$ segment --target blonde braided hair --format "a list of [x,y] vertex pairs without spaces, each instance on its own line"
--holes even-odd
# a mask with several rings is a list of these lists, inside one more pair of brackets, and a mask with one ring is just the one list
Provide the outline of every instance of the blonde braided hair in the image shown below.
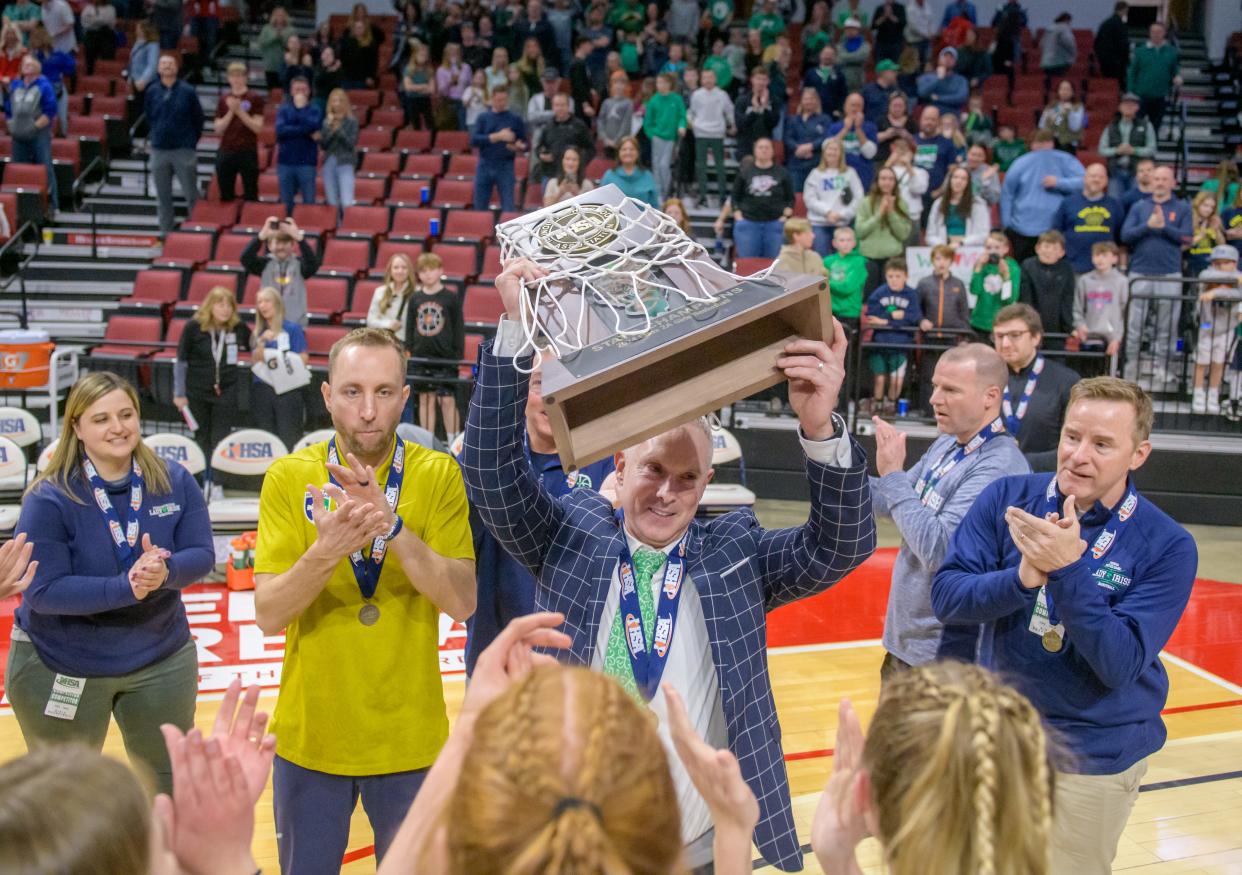
[[585,669],[544,665],[494,700],[479,716],[456,788],[444,812],[450,872],[456,875],[485,872],[500,875],[669,875],[677,864],[681,850],[680,821],[667,757],[649,716],[612,679]]
[[947,661],[915,669],[887,682],[867,736],[864,757],[878,814],[878,831],[892,875],[1047,875],[1047,851],[1052,819],[1053,771],[1049,764],[1049,744],[1038,714],[1026,698],[979,666]]

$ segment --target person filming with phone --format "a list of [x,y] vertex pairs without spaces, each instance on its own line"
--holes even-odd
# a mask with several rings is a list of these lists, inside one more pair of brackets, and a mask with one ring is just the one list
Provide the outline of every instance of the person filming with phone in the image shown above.
[[[285,319],[303,326],[308,322],[306,281],[316,273],[320,264],[320,259],[305,239],[305,233],[291,218],[282,220],[269,216],[256,237],[240,256],[240,263],[248,273],[259,276],[261,287],[272,287],[279,291],[284,305]],[[265,244],[267,249],[266,256],[259,254]]]

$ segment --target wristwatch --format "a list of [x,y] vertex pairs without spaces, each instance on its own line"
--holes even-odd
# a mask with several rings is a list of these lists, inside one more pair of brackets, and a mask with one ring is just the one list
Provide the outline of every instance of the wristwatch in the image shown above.
[[392,541],[400,533],[403,528],[403,520],[399,514],[395,514],[395,522],[387,533],[382,536],[384,541],[387,543]]

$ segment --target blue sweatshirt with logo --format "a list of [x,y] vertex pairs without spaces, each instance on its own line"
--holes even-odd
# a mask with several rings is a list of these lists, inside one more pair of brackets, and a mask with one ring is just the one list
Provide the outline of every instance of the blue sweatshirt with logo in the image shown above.
[[1080,190],[1067,195],[1062,202],[1055,227],[1065,235],[1065,252],[1076,273],[1081,274],[1093,270],[1091,251],[1094,244],[1100,242],[1118,243],[1125,211],[1118,200],[1106,194],[1094,200],[1087,199]]
[[[16,624],[28,635],[44,663],[55,671],[77,677],[106,677],[130,673],[172,655],[191,638],[180,590],[202,578],[213,567],[215,557],[207,506],[195,479],[179,464],[168,464],[171,487],[168,495],[151,495],[149,488],[144,492],[135,560],[141,553],[142,535],[149,534],[153,543],[174,553],[167,561],[168,580],[140,601],[136,599],[128,580],[128,566],[122,567],[116,556],[106,519],[82,475],[70,480],[79,503],[48,482],[40,483],[24,500],[17,528],[34,543],[33,558],[40,564],[15,614]],[[108,494],[124,529],[130,517],[130,477],[108,484]]]
[[[1189,600],[1197,567],[1197,549],[1190,534],[1142,495],[1125,520],[1116,523],[1113,540],[1095,561],[1092,556],[1114,509],[1096,505],[1080,516],[1082,538],[1089,546],[1079,560],[1049,575],[1047,590],[1057,618],[1065,626],[1064,646],[1050,653],[1029,627],[1039,590],[1025,588],[1019,581],[1020,554],[1010,537],[1004,511],[1012,505],[1042,518],[1052,473],[1001,478],[984,489],[955,532],[948,555],[932,581],[932,605],[938,619],[944,624],[985,624],[979,643],[979,662],[1003,675],[1028,697],[1050,725],[1062,735],[1075,759],[1067,770],[1084,775],[1118,774],[1162,747],[1167,733],[1160,714],[1166,703],[1169,683],[1159,654],[1169,640]],[[948,628],[940,652],[950,644]]]

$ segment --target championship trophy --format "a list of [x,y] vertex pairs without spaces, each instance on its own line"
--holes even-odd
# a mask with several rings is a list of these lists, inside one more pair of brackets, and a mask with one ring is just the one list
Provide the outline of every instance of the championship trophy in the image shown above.
[[559,455],[566,470],[575,469],[784,380],[774,363],[788,341],[800,337],[832,343],[832,323],[826,279],[767,271],[741,278],[721,268],[672,218],[608,185],[505,223],[496,229],[503,261],[526,257],[548,271],[544,278],[524,283],[519,320],[527,341],[518,355],[533,353],[543,375],[542,392]]

